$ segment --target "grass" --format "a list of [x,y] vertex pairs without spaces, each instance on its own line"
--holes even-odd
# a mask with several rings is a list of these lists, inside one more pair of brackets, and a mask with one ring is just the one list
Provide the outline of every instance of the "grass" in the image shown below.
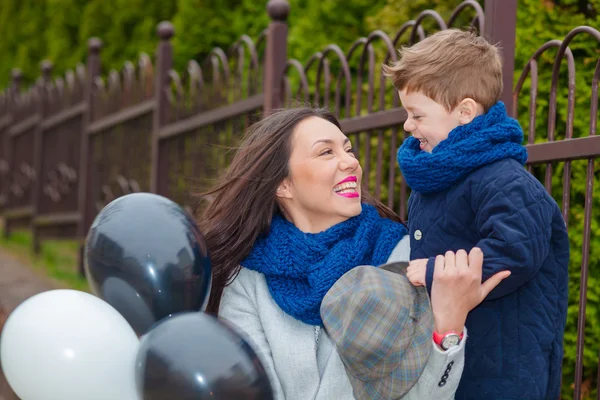
[[33,267],[33,269],[43,274],[63,286],[73,289],[89,292],[89,287],[85,278],[79,274],[78,268],[79,242],[72,240],[48,240],[42,242],[41,251],[39,255],[35,255],[33,251],[32,241],[33,237],[31,231],[25,230],[13,231],[8,239],[4,237],[3,229],[0,229],[0,246],[25,264]]

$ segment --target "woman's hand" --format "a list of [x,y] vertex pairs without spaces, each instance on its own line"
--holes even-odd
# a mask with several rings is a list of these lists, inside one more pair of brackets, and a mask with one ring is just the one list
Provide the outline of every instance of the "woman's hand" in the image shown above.
[[483,252],[478,248],[473,248],[468,255],[463,249],[455,252],[448,251],[445,255],[436,257],[433,283],[431,293],[431,300],[436,332],[441,333],[451,331],[462,332],[468,312],[480,304],[491,291],[504,279],[510,275],[510,271],[500,271],[482,283]]

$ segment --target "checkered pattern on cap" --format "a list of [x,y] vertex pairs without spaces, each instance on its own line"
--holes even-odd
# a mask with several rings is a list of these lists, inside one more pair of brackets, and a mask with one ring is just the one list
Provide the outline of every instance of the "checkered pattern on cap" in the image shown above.
[[414,287],[405,276],[406,263],[392,263],[381,267],[365,266],[356,267],[345,274],[333,285],[324,298],[321,307],[321,315],[327,332],[333,341],[343,361],[356,398],[361,399],[397,399],[406,394],[418,380],[426,364],[432,349],[431,339],[433,330],[433,317],[428,296],[425,287]]

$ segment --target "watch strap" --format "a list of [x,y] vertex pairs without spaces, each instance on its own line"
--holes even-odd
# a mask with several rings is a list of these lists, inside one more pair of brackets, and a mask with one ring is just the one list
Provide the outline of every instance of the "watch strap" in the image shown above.
[[452,334],[453,335],[457,335],[459,336],[459,340],[463,340],[464,333],[459,334],[455,331],[449,331],[442,334],[439,333],[435,331],[433,331],[433,339],[434,343],[441,347],[442,343],[442,342],[445,337]]

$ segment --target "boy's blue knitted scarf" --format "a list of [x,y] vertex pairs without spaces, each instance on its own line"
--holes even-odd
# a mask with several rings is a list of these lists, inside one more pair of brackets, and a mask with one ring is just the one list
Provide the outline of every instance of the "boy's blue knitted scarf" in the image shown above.
[[457,127],[450,132],[448,138],[439,143],[430,153],[425,152],[420,149],[418,140],[413,137],[407,138],[399,149],[397,157],[402,173],[408,185],[412,190],[426,194],[442,191],[449,188],[472,171],[480,167],[502,159],[513,158],[525,165],[527,158],[527,150],[522,146],[523,132],[518,122],[514,119],[508,117],[503,103],[499,102],[490,108],[488,112],[475,118],[471,123]]
[[360,265],[379,265],[384,264],[397,244],[407,232],[405,226],[389,219],[380,217],[375,207],[363,203],[361,214],[317,234],[305,233],[279,215],[274,215],[269,234],[259,237],[248,257],[240,263],[244,267],[264,274],[272,297],[282,310],[296,319],[311,325],[321,325],[320,308],[323,297],[338,279],[349,270]]

